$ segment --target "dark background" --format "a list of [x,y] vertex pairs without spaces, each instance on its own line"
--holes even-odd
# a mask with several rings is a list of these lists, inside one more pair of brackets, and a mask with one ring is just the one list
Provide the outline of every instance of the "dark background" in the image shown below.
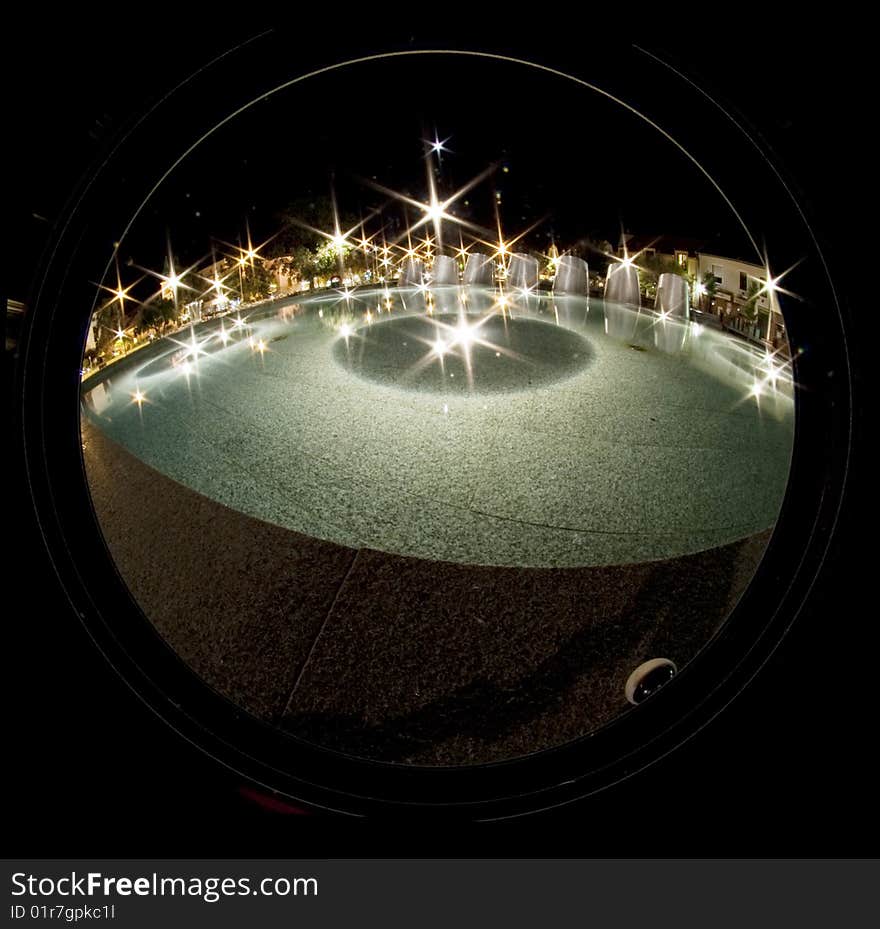
[[[755,851],[806,854],[855,848],[840,843],[851,834],[866,845],[877,825],[875,788],[869,755],[875,729],[876,689],[872,589],[864,571],[866,464],[857,454],[837,538],[805,610],[763,671],[723,714],[670,756],[626,781],[572,806],[480,832],[486,850],[546,854],[561,851],[558,835],[574,840],[579,854]],[[6,775],[7,841],[13,854],[215,855],[376,853],[395,832],[366,827],[353,846],[341,820],[326,814],[298,815],[254,795],[252,786],[184,742],[134,696],[95,649],[56,585],[17,469],[5,482],[4,522],[11,545],[5,558],[9,681]],[[167,22],[157,14],[157,23],[15,22],[8,24],[7,145],[14,159],[7,173],[6,293],[26,302],[55,218],[90,168],[106,156],[118,133],[139,113],[204,62],[260,29]],[[858,113],[858,88],[865,89],[864,46],[851,33],[826,30],[806,38],[778,32],[756,44],[752,32],[728,47],[721,38],[683,43],[680,36],[642,44],[671,61],[746,119],[798,189],[821,239],[851,319],[857,376],[865,376],[868,294],[850,279],[853,247],[871,248],[855,230],[865,192],[875,187]],[[309,42],[339,47],[338,59],[365,49],[440,45],[436,32],[347,22],[341,13],[332,28],[296,21],[304,57]],[[560,63],[579,51],[547,23],[546,44],[558,42]],[[410,852],[435,853],[431,834],[408,835]],[[860,391],[856,398],[857,427],[863,430],[866,420]],[[502,27],[482,47],[505,47]],[[7,352],[7,386],[12,380],[12,359]],[[615,219],[597,209],[601,226]],[[527,52],[515,43],[511,26],[510,51]],[[634,199],[632,225],[640,220]]]

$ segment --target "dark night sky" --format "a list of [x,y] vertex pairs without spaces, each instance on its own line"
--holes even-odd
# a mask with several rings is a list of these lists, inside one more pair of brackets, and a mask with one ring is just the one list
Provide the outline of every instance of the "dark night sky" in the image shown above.
[[[453,150],[443,158],[442,196],[496,161],[499,171],[468,195],[470,216],[481,225],[493,226],[494,189],[502,189],[501,217],[505,233],[513,233],[546,216],[526,245],[545,251],[551,232],[564,244],[586,235],[615,241],[621,225],[638,234],[668,233],[718,243],[714,248],[754,259],[729,209],[699,171],[651,126],[595,92],[518,64],[442,55],[369,62],[317,77],[271,96],[217,131],[173,172],[140,214],[119,253],[122,260],[160,269],[168,234],[178,257],[186,264],[209,254],[213,240],[238,241],[248,223],[256,242],[267,238],[279,229],[279,213],[289,201],[304,195],[327,195],[333,178],[341,210],[354,216],[380,204],[384,198],[357,180],[365,176],[421,199],[426,196],[422,138],[437,131]],[[156,36],[147,27],[125,37],[130,49],[125,56],[77,54],[62,34],[43,34],[46,59],[55,62],[52,81],[28,84],[12,101],[17,123],[22,184],[13,194],[17,234],[12,245],[12,293],[25,297],[34,258],[77,180],[110,149],[135,119],[179,81],[243,37],[219,27],[181,56],[158,54]],[[259,80],[253,80],[253,60],[220,66],[175,108],[159,107],[135,158],[129,159],[126,183],[144,193],[199,134],[241,103],[308,68],[364,52],[354,35],[339,36],[337,58],[311,52],[279,29]],[[555,67],[578,66],[581,73],[638,106],[651,77],[646,57],[613,45],[591,48],[589,67],[583,65],[582,45],[559,43],[555,55],[532,55]],[[653,102],[649,115],[711,151],[711,123],[694,133],[684,109],[696,99],[679,88]],[[782,138],[800,129],[802,95],[783,111],[761,110]],[[108,218],[103,233],[109,253],[124,224],[121,215]],[[736,174],[735,158],[715,152],[713,169]],[[384,49],[443,44],[388,37]],[[112,29],[91,35],[97,50],[112,47]],[[527,48],[508,43],[492,49],[520,56]],[[700,65],[699,55],[689,58],[691,73]]]
[[493,226],[493,189],[503,190],[501,212],[504,228],[515,232],[549,212],[545,230],[555,225],[563,236],[596,232],[612,238],[621,218],[629,225],[708,234],[730,224],[721,201],[689,162],[653,129],[609,101],[569,82],[512,64],[440,56],[360,64],[282,91],[223,127],[181,166],[152,204],[151,214],[194,242],[214,232],[229,237],[248,214],[260,239],[274,232],[276,211],[304,191],[326,195],[333,174],[341,211],[356,213],[379,206],[385,197],[356,182],[358,177],[370,178],[419,199],[426,199],[423,137],[437,131],[453,151],[443,157],[443,194],[456,189],[495,161],[499,171],[467,196],[479,224]]

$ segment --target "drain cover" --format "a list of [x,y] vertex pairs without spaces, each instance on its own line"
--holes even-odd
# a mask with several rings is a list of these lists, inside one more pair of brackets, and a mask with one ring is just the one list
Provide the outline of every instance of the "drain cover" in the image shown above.
[[632,704],[637,705],[652,695],[674,677],[677,671],[676,665],[670,660],[665,658],[656,658],[645,662],[636,668],[631,674],[627,681],[625,688],[626,699]]

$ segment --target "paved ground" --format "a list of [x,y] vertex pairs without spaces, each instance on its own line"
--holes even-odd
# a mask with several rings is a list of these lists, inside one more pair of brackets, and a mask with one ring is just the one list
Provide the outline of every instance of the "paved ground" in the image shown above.
[[260,718],[325,746],[380,760],[429,764],[459,764],[499,760],[569,741],[627,710],[623,693],[626,676],[642,661],[662,654],[682,664],[696,654],[726,616],[751,577],[767,541],[763,532],[723,547],[670,560],[631,565],[551,569],[468,565],[434,561],[324,542],[244,515],[200,494],[149,467],[84,419],[83,438],[88,478],[96,512],[116,564],[142,608],[174,650],[209,686]]
[[[706,331],[682,346],[675,327],[575,298],[519,300],[511,323],[496,318],[477,333],[469,353],[473,389],[466,389],[468,361],[452,325],[462,292],[452,287],[429,305],[440,328],[426,320],[426,297],[393,291],[389,302],[380,293],[355,301],[313,301],[274,308],[223,344],[214,335],[187,374],[180,346],[157,347],[112,371],[87,400],[88,415],[111,437],[166,475],[244,514],[343,546],[467,564],[549,567],[626,564],[699,552],[760,532],[774,523],[784,493],[792,446],[791,406],[774,394],[757,402],[747,394],[755,376],[755,356],[734,340]],[[468,296],[469,325],[475,325],[493,298],[478,291]],[[431,349],[436,333],[449,345],[442,356]],[[148,397],[140,407],[130,401],[136,387]]]

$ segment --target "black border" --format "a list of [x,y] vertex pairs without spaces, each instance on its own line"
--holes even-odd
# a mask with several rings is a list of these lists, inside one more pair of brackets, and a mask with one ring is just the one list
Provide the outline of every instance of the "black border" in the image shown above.
[[[263,727],[212,694],[168,650],[145,620],[131,623],[133,605],[125,587],[111,569],[84,488],[78,421],[78,355],[70,347],[82,344],[85,319],[72,308],[84,305],[82,281],[94,278],[94,254],[106,249],[106,225],[129,210],[132,196],[119,196],[126,150],[136,146],[159,114],[157,109],[118,142],[119,147],[70,209],[51,250],[28,322],[20,384],[20,410],[30,484],[42,531],[65,589],[97,645],[142,698],[180,732],[225,763],[256,780],[315,805],[360,812],[409,813],[415,804],[423,814],[489,818],[556,804],[599,789],[660,757],[710,719],[750,679],[781,639],[810,588],[832,536],[847,468],[850,434],[850,383],[843,325],[835,314],[833,289],[815,253],[792,276],[791,288],[809,299],[787,312],[791,342],[805,349],[794,368],[799,391],[797,435],[791,482],[778,527],[755,581],[718,639],[654,700],[619,722],[576,744],[521,761],[464,770],[408,769],[346,759],[293,741]],[[769,215],[768,241],[782,242],[771,230],[791,231],[800,220],[784,190],[769,196],[779,180],[764,180],[761,198]],[[198,93],[200,81],[224,82],[209,68],[162,105],[162,118]],[[724,127],[754,165],[742,175],[752,178],[769,167],[731,125]],[[810,236],[802,230],[787,239],[791,262],[774,249],[783,266],[800,258]],[[271,35],[235,52],[254,61],[270,58]],[[670,77],[657,68],[651,92],[661,99]],[[295,753],[297,776],[278,775]],[[239,76],[247,63],[237,56],[234,69]],[[680,139],[685,125],[669,130]]]

